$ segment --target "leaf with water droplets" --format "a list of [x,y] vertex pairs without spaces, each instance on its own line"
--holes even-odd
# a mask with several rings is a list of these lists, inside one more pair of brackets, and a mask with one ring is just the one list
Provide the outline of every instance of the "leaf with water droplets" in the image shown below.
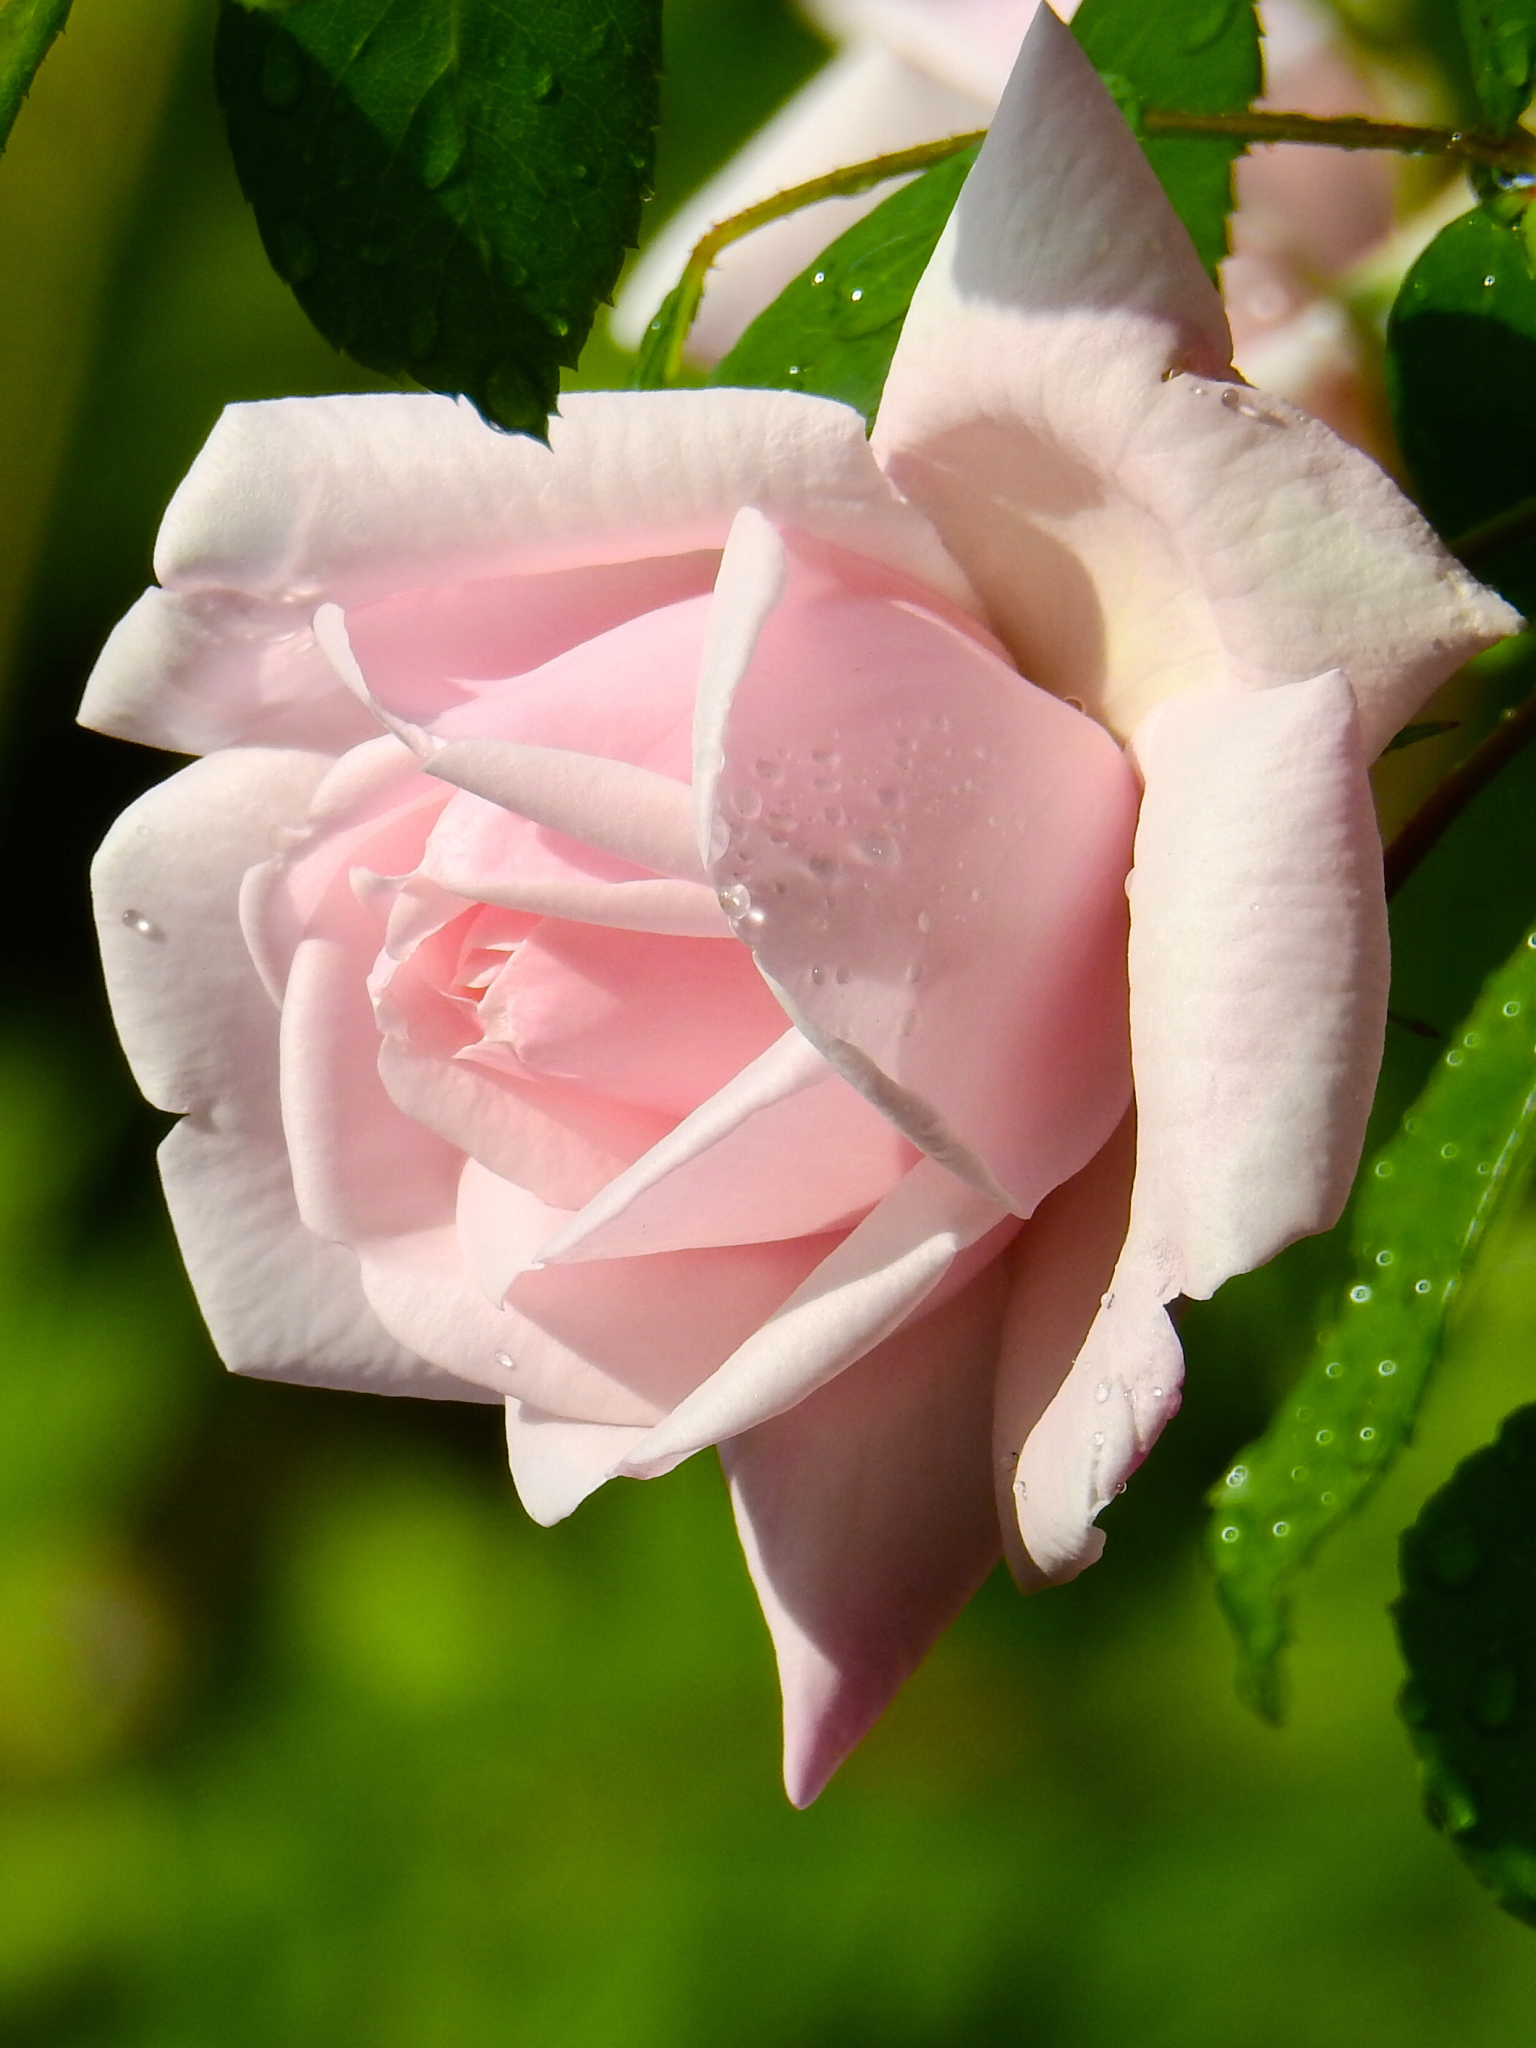
[[[1251,0],[1163,0],[1155,7],[1142,0],[1084,0],[1070,23],[1084,50],[1110,86],[1132,126],[1137,126],[1137,109],[1206,114],[1238,113],[1248,108],[1263,88],[1259,24]],[[1144,138],[1145,152],[1211,275],[1228,251],[1227,220],[1233,206],[1232,165],[1244,146],[1221,138]]]
[[1536,1630],[1531,1622],[1536,1580],[1536,1405],[1508,1416],[1496,1442],[1466,1458],[1402,1537],[1400,1556],[1402,1592],[1392,1611],[1409,1678],[1398,1703],[1421,1761],[1426,1809],[1502,1907],[1536,1926]]
[[64,26],[73,0],[8,0],[0,9],[0,150],[4,147],[22,103],[50,46]]
[[634,239],[651,169],[659,48],[658,0],[458,0],[221,0],[216,72],[238,171],[272,261],[324,336],[363,364],[439,391],[465,394],[498,426],[542,436],[558,395],[560,366],[571,367]]
[[1242,1692],[1265,1718],[1280,1719],[1290,1586],[1317,1547],[1376,1486],[1411,1433],[1425,1384],[1438,1354],[1448,1311],[1511,1177],[1536,1115],[1536,937],[1533,930],[1491,977],[1393,1139],[1364,1168],[1357,1187],[1351,1225],[1352,1270],[1339,1305],[1300,1378],[1260,1439],[1241,1454],[1215,1489],[1209,1547],[1219,1598],[1240,1644]]
[[974,147],[940,163],[898,191],[838,238],[753,322],[711,375],[712,384],[804,390],[842,401],[873,419],[913,292],[931,256],[976,153]]

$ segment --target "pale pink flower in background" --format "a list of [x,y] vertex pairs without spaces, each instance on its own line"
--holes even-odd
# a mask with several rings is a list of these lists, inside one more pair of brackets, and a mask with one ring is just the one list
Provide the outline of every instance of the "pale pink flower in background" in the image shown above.
[[[855,161],[988,125],[1038,0],[807,0],[807,13],[839,48],[832,59],[718,174],[673,215],[636,263],[617,302],[612,331],[633,348],[706,228],[783,188]],[[1304,406],[1356,441],[1370,441],[1376,425],[1362,378],[1361,344],[1349,316],[1327,288],[1387,235],[1393,218],[1394,165],[1383,155],[1285,146],[1255,150],[1236,165],[1238,205],[1223,282],[1238,366],[1251,381]],[[715,267],[690,342],[690,354],[706,365],[725,354],[753,318],[834,238],[886,197],[889,187],[850,199],[829,201],[772,224],[726,249]],[[1308,0],[1264,0],[1266,104],[1303,112],[1388,114],[1379,85],[1365,78],[1345,50],[1336,24]]]
[[1385,910],[1366,763],[1448,670],[1516,622],[1448,556],[1377,467],[1312,421],[1231,381],[1223,311],[1129,132],[1068,34],[1042,12],[906,325],[871,444],[853,411],[800,393],[718,390],[572,397],[544,449],[435,396],[290,400],[228,411],[166,515],[151,589],[108,642],[81,715],[96,728],[202,756],[129,809],[99,854],[94,887],[114,1015],[145,1093],[182,1117],[161,1153],[170,1210],[213,1337],[231,1369],[334,1386],[505,1403],[512,1474],[531,1514],[553,1522],[610,1475],[651,1476],[718,1444],[784,1681],[788,1789],[809,1800],[1005,1549],[1023,1585],[1071,1577],[1102,1547],[1095,1521],[1177,1407],[1182,1363],[1166,1309],[1333,1220],[1351,1182],[1379,1056],[1386,986]]

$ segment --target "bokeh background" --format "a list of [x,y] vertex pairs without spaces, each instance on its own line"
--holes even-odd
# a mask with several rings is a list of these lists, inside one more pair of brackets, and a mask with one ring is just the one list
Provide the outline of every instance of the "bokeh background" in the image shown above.
[[[1341,1258],[1337,1242],[1304,1248],[1188,1315],[1189,1402],[1153,1461],[1107,1516],[1108,1555],[1083,1581],[1025,1604],[1001,1576],[987,1588],[813,1811],[795,1815],[779,1791],[774,1676],[712,1459],[648,1486],[617,1484],[553,1533],[527,1523],[507,1481],[493,1412],[242,1383],[220,1372],[188,1296],[161,1213],[151,1158],[161,1122],[137,1101],[110,1035],[87,928],[84,867],[110,816],[167,763],[72,728],[81,682],[109,626],[146,581],[158,512],[224,402],[368,385],[316,338],[266,266],[227,163],[209,85],[210,0],[81,0],[0,165],[0,667],[4,667],[0,1072],[0,2037],[12,2048],[714,2048],[968,2048],[980,2043],[1155,2048],[1502,2048],[1531,2039],[1536,1938],[1494,1910],[1420,1815],[1389,1621],[1397,1532],[1432,1486],[1536,1386],[1536,1198],[1515,1197],[1460,1317],[1416,1446],[1366,1514],[1327,1552],[1300,1601],[1292,1722],[1277,1734],[1244,1713],[1198,1551],[1203,1494],[1293,1372]],[[1536,765],[1510,769],[1422,872],[1398,905],[1398,1010],[1443,1030],[1536,908]],[[657,212],[666,210],[822,58],[815,37],[778,0],[669,0],[669,72]],[[1435,1054],[1432,1039],[1395,1029],[1382,1104],[1390,1118]],[[1372,31],[1431,65],[1444,11],[1373,15]],[[1530,681],[1504,663],[1478,685],[1481,718]]]

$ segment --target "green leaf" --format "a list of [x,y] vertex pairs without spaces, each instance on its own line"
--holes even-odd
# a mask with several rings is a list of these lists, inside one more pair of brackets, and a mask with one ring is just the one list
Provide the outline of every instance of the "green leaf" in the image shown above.
[[1388,753],[1409,748],[1457,729],[1460,721],[1454,720],[1431,720],[1406,725],[1390,740],[1383,751]]
[[1409,1676],[1398,1703],[1420,1757],[1426,1808],[1502,1907],[1536,1926],[1536,1529],[1536,1405],[1508,1416],[1496,1442],[1467,1458],[1404,1534],[1400,1553],[1402,1592],[1392,1611]]
[[73,0],[6,0],[0,11],[0,150],[6,144],[20,107],[50,46],[64,26]]
[[1282,1706],[1280,1656],[1288,1636],[1289,1587],[1318,1546],[1377,1485],[1411,1433],[1428,1375],[1438,1355],[1448,1310],[1501,1196],[1536,1115],[1536,935],[1533,930],[1485,984],[1476,1004],[1394,1137],[1368,1164],[1357,1187],[1351,1232],[1352,1272],[1339,1309],[1263,1437],[1243,1451],[1214,1491],[1209,1548],[1220,1597],[1243,1656],[1239,1688],[1264,1717],[1279,1720]]
[[908,306],[977,153],[974,147],[941,162],[898,191],[832,243],[748,328],[710,376],[711,384],[805,390],[846,403],[873,420]]
[[[1165,0],[1153,7],[1144,0],[1084,0],[1070,26],[1135,127],[1137,107],[1167,112],[1234,113],[1247,109],[1263,90],[1259,23],[1251,0]],[[1161,139],[1142,142],[1150,161],[1211,275],[1228,251],[1227,220],[1233,205],[1232,165],[1244,145],[1218,138]]]
[[465,393],[496,424],[542,437],[558,394],[560,365],[575,366],[598,303],[611,292],[651,174],[659,48],[659,0],[432,0],[299,0],[281,9],[222,0],[215,67],[238,171],[271,260],[324,336],[366,366],[446,392]]
[[[1387,384],[1398,436],[1420,504],[1443,537],[1454,540],[1528,500],[1536,473],[1536,277],[1522,228],[1477,209],[1457,218],[1438,234],[1407,274],[1390,317],[1387,348]],[[1516,534],[1509,544],[1478,554],[1477,573],[1523,609],[1536,612],[1536,537]]]
[[1491,124],[1502,133],[1513,129],[1530,101],[1536,82],[1536,0],[1458,0],[1458,14],[1478,99]]

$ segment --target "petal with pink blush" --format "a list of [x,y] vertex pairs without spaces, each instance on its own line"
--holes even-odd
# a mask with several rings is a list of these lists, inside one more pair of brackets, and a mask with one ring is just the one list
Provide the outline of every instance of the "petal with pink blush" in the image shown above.
[[151,790],[119,819],[96,857],[92,882],[115,1020],[142,1089],[163,1108],[189,1112],[160,1148],[161,1171],[178,1240],[219,1356],[233,1371],[380,1392],[476,1399],[476,1391],[425,1363],[386,1333],[364,1299],[354,1254],[314,1238],[299,1219],[277,1100],[278,1014],[258,980],[234,913],[239,877],[267,848],[271,821],[302,817],[327,761],[293,752],[249,750],[200,760]]
[[[1024,681],[984,639],[883,572],[790,535],[777,566],[757,514],[743,513],[721,574],[724,598],[762,622],[723,712],[713,802],[711,879],[789,1014],[831,1062],[918,1145],[987,1195],[1024,1215],[1102,1146],[1130,1098],[1124,1012],[1124,892],[1138,795],[1117,744],[1090,720]],[[738,538],[762,588],[784,592],[770,609],[731,562]]]
[[605,1188],[541,1248],[544,1263],[567,1263],[701,1245],[747,1242],[807,1235],[850,1225],[901,1179],[920,1156],[880,1114],[836,1075],[802,1035],[792,1030],[746,1067]]
[[519,945],[486,991],[478,1009],[485,1039],[506,1045],[524,1072],[674,1117],[686,1116],[777,1040],[783,1030],[783,1013],[754,970],[750,953],[738,945],[545,921]]
[[1136,739],[1146,784],[1132,883],[1131,1008],[1138,1119],[1136,1171],[1128,1235],[1103,1305],[1073,1369],[1022,1450],[1019,1528],[1030,1556],[1047,1577],[1069,1577],[1097,1556],[1104,1540],[1091,1521],[1140,1462],[1178,1403],[1183,1364],[1165,1305],[1181,1294],[1206,1297],[1229,1276],[1261,1264],[1297,1237],[1330,1227],[1344,1205],[1358,1158],[1381,1051],[1389,964],[1379,845],[1352,694],[1337,672],[1276,690],[1212,694],[1162,705]]
[[[930,1160],[923,1159],[740,1344],[713,1375],[668,1415],[626,1461],[629,1476],[652,1477],[709,1444],[720,1442],[794,1406],[860,1359],[915,1314],[968,1249],[1008,1220],[1007,1214]],[[586,1273],[591,1268],[556,1268],[552,1272]]]
[[786,1787],[796,1806],[808,1805],[996,1563],[999,1547],[990,1473],[992,1388],[1006,1277],[994,1264],[942,1308],[909,1324],[836,1379],[785,1412],[721,1446],[743,1544],[775,1646],[784,1698]]
[[[1021,1451],[1067,1378],[1100,1309],[1125,1240],[1135,1149],[1134,1119],[1129,1116],[1103,1149],[1078,1175],[1051,1194],[1022,1231],[1009,1260],[1010,1285],[1000,1341],[994,1420],[994,1475],[1005,1554],[1019,1585],[1027,1591],[1041,1584],[1041,1569],[1025,1550],[1019,1533],[1020,1487],[1056,1487],[1056,1469],[1033,1464],[1030,1477],[1016,1478]],[[1085,1426],[1089,1437],[1104,1425],[1098,1420]],[[1168,1382],[1170,1390],[1178,1385],[1177,1373]]]
[[617,1425],[568,1421],[511,1398],[506,1402],[506,1427],[509,1467],[521,1504],[532,1520],[546,1528],[565,1518],[611,1476],[640,1430]]
[[872,445],[898,488],[932,518],[1022,669],[1043,687],[1078,702],[1123,737],[1163,698],[1233,684],[1262,688],[1341,666],[1359,697],[1373,753],[1449,671],[1518,624],[1514,614],[1456,563],[1374,462],[1291,409],[1231,382],[1221,309],[1139,148],[1072,37],[1041,7],[981,155],[917,293],[891,368]]

